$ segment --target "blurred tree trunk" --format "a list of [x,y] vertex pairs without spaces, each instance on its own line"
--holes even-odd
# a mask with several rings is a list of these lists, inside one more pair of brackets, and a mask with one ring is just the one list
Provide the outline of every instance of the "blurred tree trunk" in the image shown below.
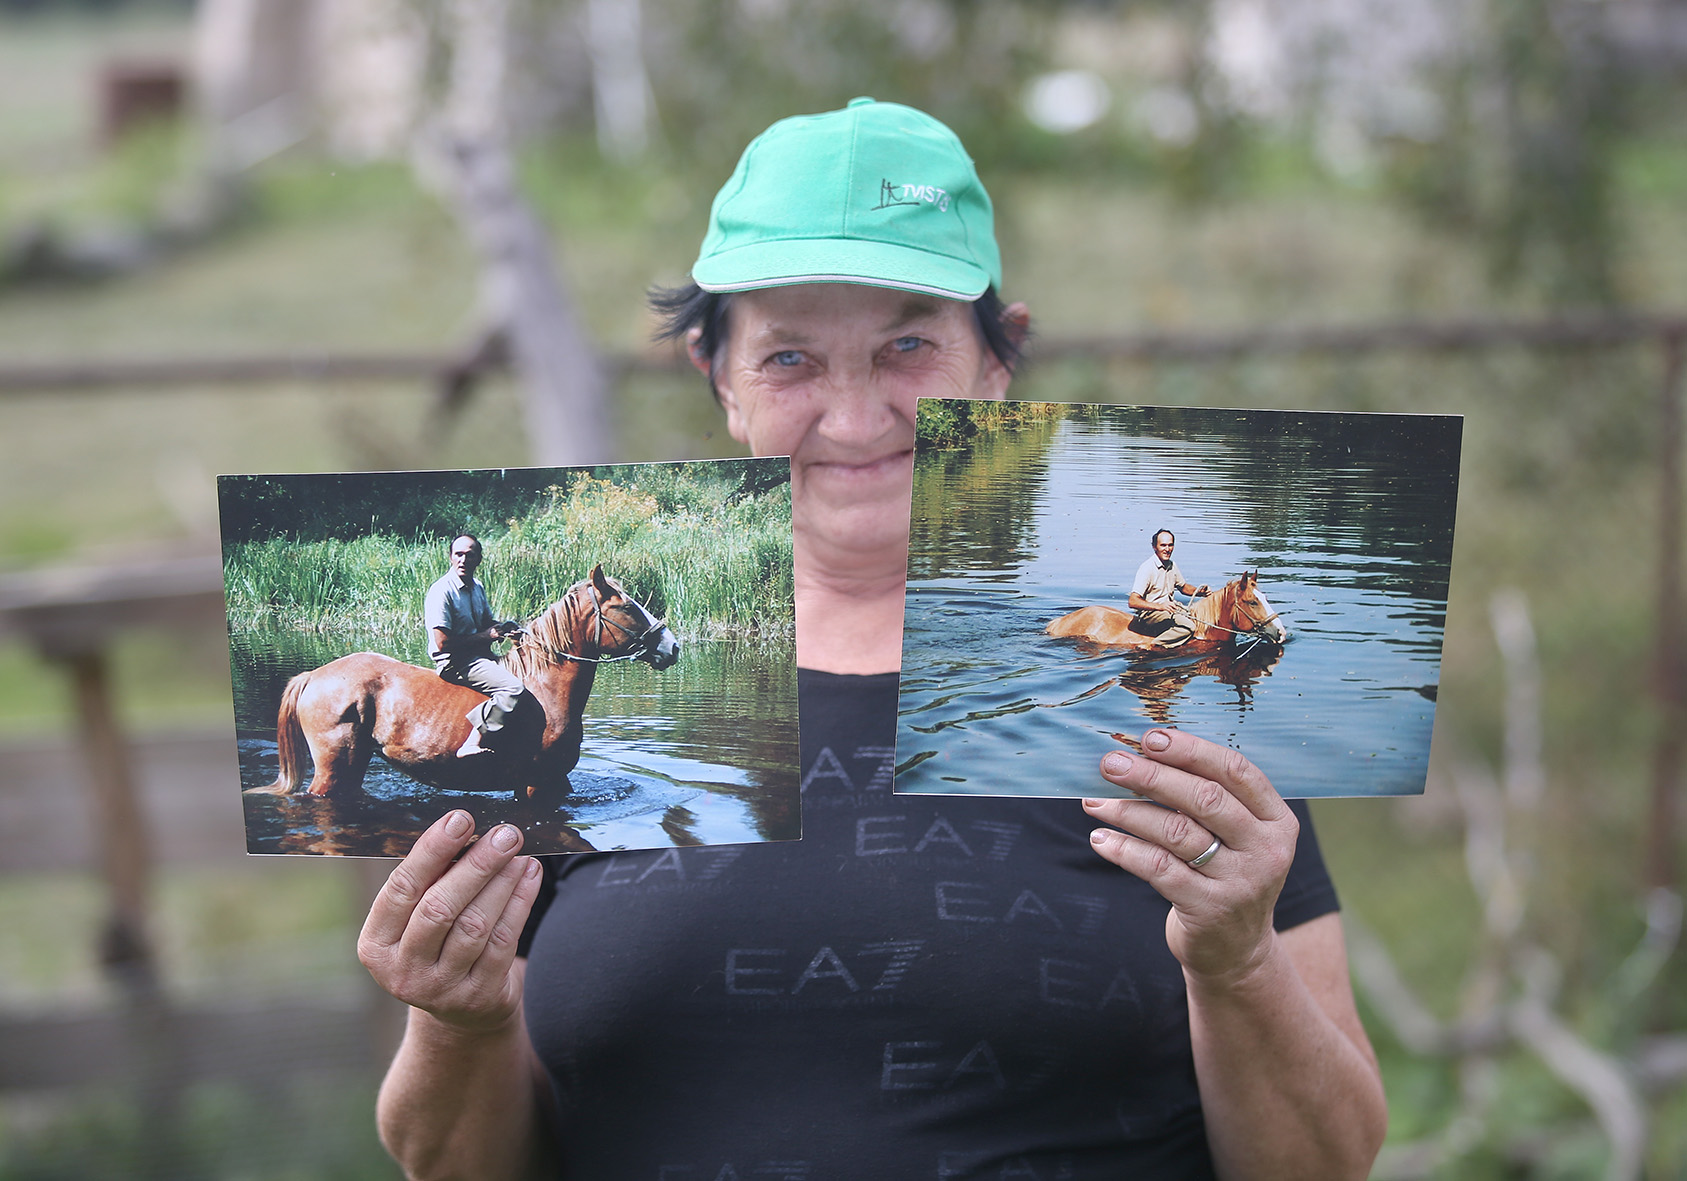
[[199,0],[195,30],[195,81],[201,113],[207,123],[212,169],[221,176],[231,176],[301,141],[306,133],[311,91],[312,36],[316,5],[312,0]]
[[641,0],[587,0],[587,40],[591,61],[597,137],[600,150],[609,158],[628,162],[643,155],[648,146],[653,103],[642,47],[642,23]]
[[606,387],[601,365],[581,323],[578,310],[554,261],[550,240],[536,213],[520,192],[505,103],[511,0],[447,0],[438,37],[449,54],[443,97],[418,135],[418,167],[445,189],[460,223],[479,254],[483,311],[491,331],[503,334],[523,388],[525,425],[534,462],[560,466],[610,462]]

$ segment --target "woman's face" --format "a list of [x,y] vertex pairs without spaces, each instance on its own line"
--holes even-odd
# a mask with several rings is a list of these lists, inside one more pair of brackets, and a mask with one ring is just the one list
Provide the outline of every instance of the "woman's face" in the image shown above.
[[[905,554],[911,493],[916,404],[918,397],[1002,399],[1012,376],[980,340],[970,304],[919,294],[851,284],[804,284],[739,293],[733,297],[725,356],[716,373],[716,389],[727,414],[730,433],[757,454],[792,456],[793,525],[803,539],[859,552],[863,560]],[[1017,304],[1009,317],[1024,316]]]

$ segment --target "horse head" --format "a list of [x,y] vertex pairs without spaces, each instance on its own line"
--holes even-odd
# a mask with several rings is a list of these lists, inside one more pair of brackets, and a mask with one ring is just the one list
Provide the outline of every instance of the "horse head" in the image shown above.
[[1258,585],[1257,571],[1244,572],[1240,579],[1227,585],[1225,591],[1233,627],[1239,635],[1257,636],[1278,645],[1283,644],[1288,637],[1288,631]]
[[505,662],[519,677],[548,665],[571,661],[640,660],[661,671],[677,663],[680,646],[676,635],[614,580],[605,575],[600,564],[594,566],[589,577],[570,587],[564,596],[534,619]]
[[633,598],[617,582],[605,576],[599,563],[593,567],[589,581],[597,620],[600,658],[630,657],[647,663],[660,671],[678,662],[680,642],[670,629]]

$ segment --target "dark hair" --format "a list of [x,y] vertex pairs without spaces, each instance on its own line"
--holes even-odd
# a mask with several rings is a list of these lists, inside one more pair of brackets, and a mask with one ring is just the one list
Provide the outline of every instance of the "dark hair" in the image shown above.
[[448,544],[448,551],[455,549],[455,541],[466,538],[472,542],[477,553],[484,554],[484,548],[479,538],[471,533],[464,532],[454,536]]
[[[706,292],[693,282],[673,288],[653,287],[647,293],[649,305],[661,320],[653,339],[659,342],[680,341],[684,344],[693,328],[700,330],[696,346],[709,360],[709,377],[713,388],[719,358],[728,336],[731,293]],[[990,285],[971,305],[980,336],[988,349],[1009,372],[1013,372],[1021,356],[1023,340],[1010,333],[1003,320],[1006,307],[994,288]]]
[[1151,536],[1151,546],[1157,545],[1157,539],[1160,533],[1164,533],[1170,536],[1175,546],[1175,534],[1171,530],[1164,528],[1159,528]]

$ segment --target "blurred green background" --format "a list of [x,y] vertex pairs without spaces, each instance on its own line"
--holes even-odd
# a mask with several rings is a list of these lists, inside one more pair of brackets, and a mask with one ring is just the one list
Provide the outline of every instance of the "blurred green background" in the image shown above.
[[[836,107],[858,93],[923,105],[960,131],[995,198],[1009,297],[1030,304],[1039,341],[1013,392],[1027,399],[1455,413],[1466,415],[1459,523],[1431,782],[1423,799],[1319,803],[1314,813],[1348,913],[1385,945],[1405,982],[1442,1021],[1482,1011],[1522,988],[1520,964],[1472,975],[1494,943],[1467,866],[1457,779],[1504,772],[1506,678],[1489,620],[1494,591],[1521,591],[1537,634],[1543,795],[1506,834],[1529,875],[1518,938],[1555,964],[1553,1009],[1568,1029],[1619,1064],[1649,1117],[1640,1167],[1623,1166],[1582,1094],[1509,1039],[1466,1057],[1411,1051],[1361,992],[1392,1100],[1390,1143],[1377,1176],[1687,1178],[1687,1096],[1680,1068],[1656,1067],[1687,1032],[1687,973],[1663,919],[1653,960],[1632,958],[1646,933],[1647,805],[1657,741],[1681,721],[1655,699],[1663,351],[1655,341],[1599,348],[1501,347],[1453,353],[1245,354],[1225,361],[1109,361],[1059,343],[1138,332],[1680,312],[1687,304],[1687,125],[1682,113],[1687,7],[1676,0],[1446,0],[965,3],[961,0],[603,0],[512,3],[507,118],[525,196],[540,213],[593,342],[618,365],[611,411],[616,461],[737,455],[703,385],[650,347],[644,290],[685,277],[715,192],[748,139],[777,116]],[[453,46],[447,4],[390,0],[169,3],[0,1],[0,368],[85,361],[460,352],[480,331],[476,251],[415,150],[414,130],[437,112]],[[215,551],[214,473],[518,465],[529,461],[514,378],[497,372],[448,418],[428,380],[289,380],[0,391],[0,568]],[[355,867],[229,859],[159,872],[152,931],[171,1000],[362,995],[352,943],[369,885]],[[373,1074],[305,1071],[268,1089],[189,1082],[166,1175],[253,1178],[388,1176],[370,1121]],[[96,958],[103,888],[92,869],[16,872],[0,864],[0,1017],[109,1008],[115,995]],[[146,1127],[121,1078],[103,1085],[0,1093],[0,1178],[137,1176]],[[120,716],[131,735],[226,735],[231,730],[225,636],[203,629],[126,632],[111,649]],[[0,752],[70,742],[76,718],[64,673],[20,640],[0,640]],[[178,111],[127,120],[106,112],[114,66],[172,66],[186,85]],[[637,15],[633,56],[602,22]]]

